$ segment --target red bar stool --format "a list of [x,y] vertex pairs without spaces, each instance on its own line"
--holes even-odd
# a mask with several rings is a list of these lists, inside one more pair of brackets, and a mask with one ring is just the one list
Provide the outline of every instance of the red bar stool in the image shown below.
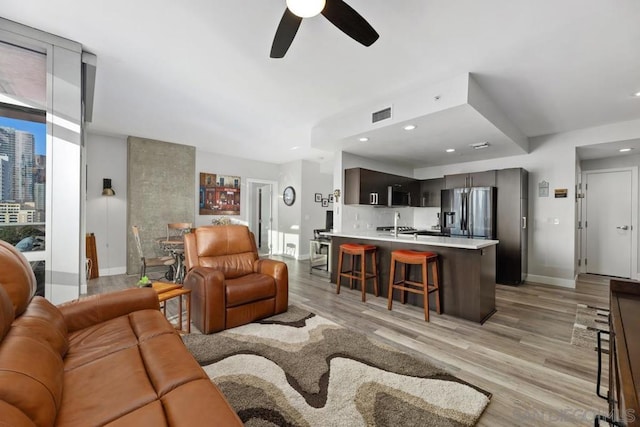
[[[350,289],[353,289],[353,279],[361,281],[362,302],[366,302],[366,281],[369,279],[374,279],[374,287],[375,297],[379,296],[378,285],[377,256],[377,247],[373,245],[346,243],[339,246],[339,258],[338,267],[337,286],[336,293],[339,294],[342,277],[349,278]],[[350,255],[349,264],[349,270],[342,272],[344,255]],[[368,274],[367,269],[366,255],[371,255],[372,272]],[[354,270],[354,257],[360,257],[360,270]]]
[[[424,252],[408,250],[393,250],[391,256],[391,267],[389,283],[388,300],[388,310],[392,310],[393,292],[394,289],[401,290],[401,303],[405,304],[405,299],[406,291],[418,294],[422,294],[424,299],[424,305],[425,321],[429,322],[429,293],[436,292],[436,312],[441,315],[438,268],[438,254],[431,252]],[[421,265],[421,276],[422,280],[418,282],[406,279],[409,265]],[[395,272],[396,262],[401,263],[401,277],[399,281],[395,282]],[[428,265],[431,264],[432,280],[432,286],[428,282]]]

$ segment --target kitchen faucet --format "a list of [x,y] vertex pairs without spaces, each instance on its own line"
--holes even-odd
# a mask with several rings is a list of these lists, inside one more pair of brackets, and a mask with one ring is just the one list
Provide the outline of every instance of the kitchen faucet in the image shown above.
[[394,237],[397,237],[398,235],[398,221],[400,218],[400,213],[397,211],[395,211],[394,214]]

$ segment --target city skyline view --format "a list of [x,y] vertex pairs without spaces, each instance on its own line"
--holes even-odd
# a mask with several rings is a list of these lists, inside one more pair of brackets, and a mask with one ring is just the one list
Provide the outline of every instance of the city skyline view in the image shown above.
[[0,116],[0,127],[8,127],[13,129],[30,133],[34,135],[35,143],[35,147],[34,154],[39,155],[46,155],[46,124],[42,123],[15,119]]

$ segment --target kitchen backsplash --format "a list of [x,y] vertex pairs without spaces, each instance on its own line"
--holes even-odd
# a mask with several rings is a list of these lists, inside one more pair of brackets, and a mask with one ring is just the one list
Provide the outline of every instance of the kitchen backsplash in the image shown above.
[[408,226],[412,226],[418,229],[429,229],[437,224],[437,215],[441,210],[438,208],[414,208],[410,207],[396,208],[381,208],[368,206],[346,205],[342,205],[342,231],[355,230],[374,230],[380,226],[391,226],[394,224],[393,215],[396,211],[400,213],[400,219],[397,225]]

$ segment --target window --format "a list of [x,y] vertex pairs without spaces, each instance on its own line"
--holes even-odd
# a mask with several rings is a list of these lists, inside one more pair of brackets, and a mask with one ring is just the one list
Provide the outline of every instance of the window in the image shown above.
[[9,44],[0,42],[0,239],[8,242],[24,253],[30,253],[28,258],[34,270],[38,284],[37,294],[44,295],[46,235],[46,125],[45,121],[46,77],[46,55]]

